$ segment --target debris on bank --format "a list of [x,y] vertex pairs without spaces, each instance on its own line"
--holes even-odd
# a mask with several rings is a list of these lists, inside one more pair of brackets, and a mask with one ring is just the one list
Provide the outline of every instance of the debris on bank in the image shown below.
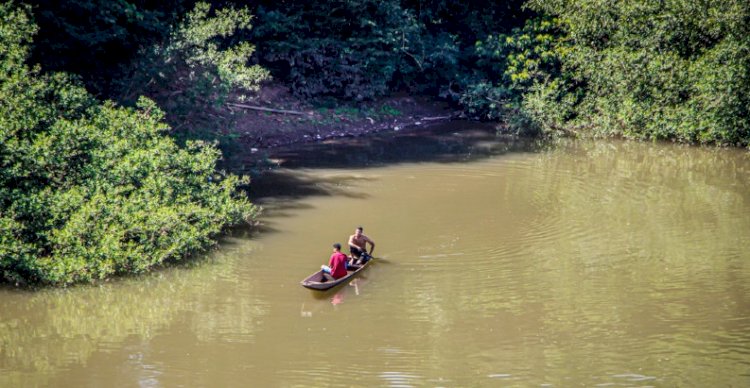
[[235,116],[234,136],[242,148],[253,154],[260,150],[299,143],[317,142],[342,137],[354,137],[391,130],[398,131],[433,123],[459,118],[460,112],[446,102],[418,96],[395,96],[374,101],[345,105],[314,106],[306,104],[294,97],[283,86],[266,86],[251,103],[227,102],[227,107]]

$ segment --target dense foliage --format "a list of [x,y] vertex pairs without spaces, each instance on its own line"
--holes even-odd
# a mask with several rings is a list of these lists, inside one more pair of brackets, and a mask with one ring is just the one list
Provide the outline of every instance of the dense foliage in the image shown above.
[[750,138],[749,102],[750,84],[749,3],[737,0],[696,2],[688,0],[666,2],[647,0],[620,2],[570,0],[531,1],[526,5],[538,13],[522,12],[520,3],[429,1],[425,2],[356,0],[344,2],[332,1],[299,4],[283,2],[262,5],[258,10],[261,22],[255,34],[261,51],[260,58],[298,93],[305,96],[329,95],[354,99],[370,98],[403,89],[449,96],[460,94],[460,102],[468,115],[485,120],[503,120],[518,133],[569,133],[624,136],[647,139],[672,139],[688,142],[747,145]]
[[[356,0],[352,1],[295,2],[272,8],[260,7],[257,13],[264,22],[256,30],[256,39],[261,45],[261,56],[266,63],[287,80],[294,91],[303,96],[317,96],[328,95],[360,100],[386,94],[391,83],[398,74],[408,74],[420,66],[427,66],[421,37],[422,31],[413,13],[401,7],[399,1],[391,0],[383,2],[372,0]],[[439,48],[430,52],[438,55]]]
[[[531,94],[524,96],[525,111],[548,128],[557,125],[565,125],[573,130],[646,139],[674,139],[687,142],[748,145],[750,141],[750,2],[739,0],[713,0],[697,2],[690,0],[663,1],[641,0],[622,2],[570,0],[531,1],[535,10],[558,17],[564,33],[559,35],[558,52],[563,72],[536,83]],[[549,120],[550,113],[557,110],[563,113]]]
[[119,80],[118,98],[122,102],[129,105],[135,102],[139,96],[144,95],[154,100],[167,114],[167,121],[176,126],[187,127],[193,132],[203,131],[213,125],[228,125],[215,119],[230,93],[236,91],[243,93],[257,91],[260,83],[269,77],[268,72],[257,65],[248,65],[248,61],[256,48],[248,41],[237,41],[236,36],[250,29],[252,16],[246,8],[219,8],[212,13],[210,4],[201,2],[186,14],[167,37],[141,51],[141,56],[130,64],[128,76]]
[[168,37],[174,24],[192,7],[194,2],[179,0],[150,1],[146,0],[74,0],[70,1],[48,0],[35,0],[30,2],[35,23],[40,27],[34,40],[31,55],[31,63],[41,63],[44,71],[64,71],[73,73],[81,78],[90,92],[100,97],[117,98],[118,82],[127,76],[131,63],[139,58],[141,51]]
[[[750,81],[750,3],[741,0],[669,1],[640,0],[619,2],[580,0],[468,2],[449,0],[363,0],[302,2],[261,0],[232,2],[249,8],[257,17],[250,33],[246,10],[231,14],[228,32],[204,37],[204,43],[219,44],[217,48],[239,43],[243,49],[230,50],[237,65],[245,59],[262,65],[296,94],[307,98],[328,97],[355,101],[380,97],[396,92],[426,93],[459,102],[469,117],[505,121],[516,133],[568,133],[623,136],[646,139],[672,139],[688,142],[747,145],[750,140]],[[67,2],[42,2],[34,9],[42,31],[34,52],[43,67],[80,74],[89,89],[129,104],[141,93],[154,98],[165,110],[169,121],[178,127],[199,125],[191,113],[207,111],[207,100],[219,105],[236,84],[222,82],[216,67],[200,65],[203,76],[193,77],[184,33],[191,14],[204,13],[208,6],[184,0],[154,3],[137,0],[75,0]],[[256,67],[252,67],[256,82],[267,77]],[[255,53],[246,41],[257,44]]]
[[139,96],[144,95],[155,101],[166,114],[166,119],[171,125],[182,129],[178,134],[199,133],[191,138],[214,137],[202,136],[211,126],[228,125],[219,109],[231,92],[245,93],[257,90],[259,83],[268,78],[267,72],[258,66],[247,65],[254,52],[254,46],[246,39],[252,17],[247,8],[213,7],[209,3],[183,0],[152,2],[137,0],[108,1],[104,0],[77,0],[64,2],[52,1],[41,1],[33,7],[34,16],[41,29],[33,42],[32,61],[41,63],[43,71],[67,71],[80,77],[88,90],[101,98],[109,98],[133,107]]
[[358,100],[382,96],[394,91],[404,90],[437,94],[445,96],[455,92],[466,79],[472,60],[467,54],[477,35],[497,29],[504,30],[520,21],[522,1],[468,3],[440,0],[436,1],[362,0],[341,1],[325,0],[316,2],[262,2],[255,12],[260,20],[252,38],[257,43],[262,64],[272,70],[277,78],[285,81],[295,93],[307,97],[329,96]]
[[[561,59],[569,50],[569,46],[561,37],[559,18],[536,17],[529,19],[523,27],[515,28],[508,34],[489,35],[476,42],[474,49],[478,59],[475,71],[483,76],[480,80],[468,85],[461,97],[461,102],[469,114],[483,119],[502,120],[510,124],[510,128],[517,133],[534,134],[544,131],[559,130],[565,120],[571,116],[570,106],[575,103],[577,95],[569,85],[576,84],[567,73],[561,71]],[[553,100],[548,104],[542,104],[543,109],[539,109],[536,102],[540,91],[547,91],[542,97]],[[554,109],[544,109],[548,105],[555,105]]]
[[28,44],[36,28],[29,20],[27,9],[3,2],[0,6],[0,278],[6,281],[63,284],[100,279],[115,274],[141,272],[169,260],[177,260],[212,243],[212,239],[224,226],[249,219],[257,209],[235,191],[244,181],[236,176],[216,174],[215,166],[220,154],[213,146],[191,142],[187,148],[179,148],[167,135],[162,113],[151,100],[140,99],[136,108],[120,108],[110,102],[100,103],[63,73],[41,73],[38,67],[31,68],[24,63],[28,55]]

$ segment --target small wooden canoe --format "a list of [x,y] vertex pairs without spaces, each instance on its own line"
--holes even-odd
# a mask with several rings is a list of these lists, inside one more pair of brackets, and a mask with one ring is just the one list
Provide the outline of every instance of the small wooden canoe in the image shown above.
[[318,290],[328,290],[353,278],[356,274],[360,272],[374,260],[371,258],[363,264],[356,267],[348,269],[346,276],[338,279],[325,281],[322,270],[317,271],[301,281],[301,285],[309,289]]

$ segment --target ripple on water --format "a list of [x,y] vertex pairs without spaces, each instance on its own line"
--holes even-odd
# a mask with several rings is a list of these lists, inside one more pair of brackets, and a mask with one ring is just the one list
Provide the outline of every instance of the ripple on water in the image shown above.
[[379,377],[384,380],[389,387],[396,388],[407,388],[416,386],[420,386],[423,379],[421,376],[415,374],[402,372],[398,371],[386,371],[380,373]]

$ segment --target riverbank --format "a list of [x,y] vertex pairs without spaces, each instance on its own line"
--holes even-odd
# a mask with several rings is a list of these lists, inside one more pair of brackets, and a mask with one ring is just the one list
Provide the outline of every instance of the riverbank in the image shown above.
[[254,153],[260,150],[302,143],[316,142],[339,137],[356,137],[387,130],[401,130],[459,118],[460,111],[446,102],[423,96],[399,95],[366,102],[343,104],[339,101],[329,101],[321,100],[314,103],[306,102],[292,95],[287,88],[279,85],[265,86],[251,103],[230,103],[226,106],[236,117],[232,135],[240,147],[239,153]]

